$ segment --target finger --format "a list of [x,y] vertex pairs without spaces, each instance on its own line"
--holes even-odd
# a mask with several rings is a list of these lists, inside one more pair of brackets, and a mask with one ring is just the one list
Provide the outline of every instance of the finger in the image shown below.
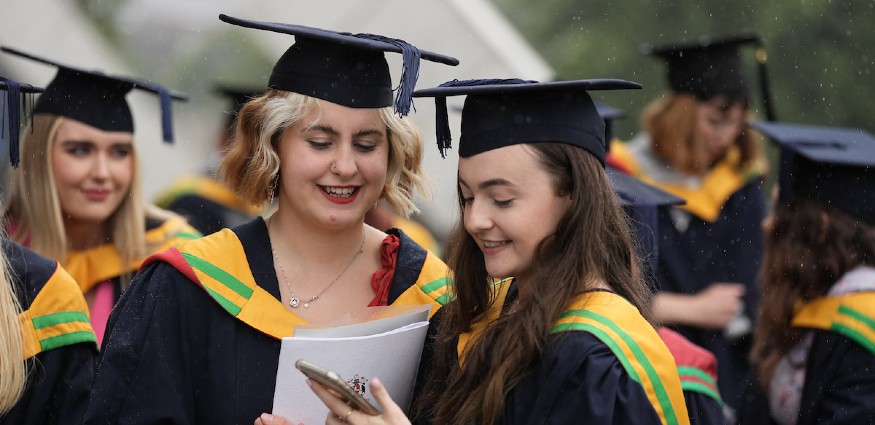
[[349,414],[350,411],[354,409],[348,405],[345,401],[337,396],[332,392],[317,382],[308,379],[307,382],[315,394],[319,397],[329,410],[329,415],[346,419],[355,414]]
[[401,410],[391,397],[379,379],[375,377],[375,378],[371,380],[371,392],[383,412],[388,414],[401,413]]

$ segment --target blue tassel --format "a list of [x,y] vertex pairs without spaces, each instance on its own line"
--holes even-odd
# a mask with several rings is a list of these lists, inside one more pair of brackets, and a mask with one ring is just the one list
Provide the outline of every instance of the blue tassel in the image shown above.
[[402,40],[390,38],[383,36],[372,34],[356,34],[355,36],[360,38],[379,41],[399,47],[401,50],[403,61],[401,81],[396,89],[395,106],[394,104],[395,112],[401,117],[408,115],[413,105],[412,95],[418,80],[421,54],[418,48]]
[[174,140],[173,136],[172,119],[172,98],[169,90],[157,84],[156,87],[159,97],[161,113],[162,131],[164,143],[173,144]]

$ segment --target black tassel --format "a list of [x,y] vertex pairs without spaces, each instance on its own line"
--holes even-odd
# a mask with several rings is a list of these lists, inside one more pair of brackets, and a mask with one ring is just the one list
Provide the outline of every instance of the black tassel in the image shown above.
[[758,65],[758,72],[764,110],[767,121],[776,122],[777,118],[774,109],[774,105],[768,79],[767,66],[767,53],[761,43],[757,47],[756,54],[756,58]]
[[436,115],[436,137],[438,148],[443,159],[446,157],[446,151],[451,148],[452,139],[449,124],[447,106],[445,97],[435,97]]

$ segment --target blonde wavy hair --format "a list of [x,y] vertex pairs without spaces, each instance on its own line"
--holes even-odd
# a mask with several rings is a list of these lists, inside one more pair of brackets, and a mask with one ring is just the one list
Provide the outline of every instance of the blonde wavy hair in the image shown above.
[[[705,172],[711,164],[706,151],[706,147],[696,141],[694,137],[697,119],[696,109],[702,101],[688,93],[670,93],[665,96],[655,100],[646,106],[642,114],[641,126],[651,136],[653,152],[676,169],[694,175],[699,175]],[[747,127],[739,135],[735,143],[739,150],[740,159],[736,166],[736,170],[743,171],[762,158],[761,138]],[[743,108],[747,114],[748,108],[746,101],[741,101]],[[732,104],[727,104],[723,107],[728,108]]]
[[[63,219],[63,215],[55,183],[52,162],[53,145],[59,128],[66,118],[50,114],[36,114],[33,118],[33,125],[25,129],[21,144],[21,163],[18,169],[13,170],[11,191],[5,217],[12,226],[11,238],[40,254],[64,263],[67,253],[67,239]],[[112,241],[122,260],[122,264],[127,264],[148,254],[151,250],[146,241],[144,225],[147,217],[162,220],[179,217],[169,212],[144,203],[136,149],[132,149],[132,178],[129,193],[109,219]],[[123,278],[123,286],[129,278]]]
[[[22,310],[17,297],[16,290],[10,275],[5,255],[0,255],[0,378],[0,418],[16,404],[24,391],[27,378],[26,364],[23,360],[24,346],[21,329],[18,317]],[[6,234],[0,228],[0,245]]]
[[[243,199],[257,205],[265,205],[276,195],[280,164],[278,145],[283,131],[308,115],[314,108],[318,108],[317,99],[297,93],[271,89],[267,91],[264,95],[249,102],[239,111],[233,141],[219,168],[219,173],[224,179],[226,184]],[[413,199],[415,190],[428,197],[429,182],[422,170],[423,141],[420,131],[411,121],[396,117],[391,107],[380,108],[380,114],[386,126],[389,143],[389,155],[387,177],[381,196],[402,216],[407,217],[420,211]]]

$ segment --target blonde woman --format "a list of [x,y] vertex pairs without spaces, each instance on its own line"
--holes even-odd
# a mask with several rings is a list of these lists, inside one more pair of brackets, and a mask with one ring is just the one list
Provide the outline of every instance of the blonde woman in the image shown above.
[[[0,257],[0,377],[0,424],[47,424],[66,423],[72,419],[81,417],[91,384],[97,355],[96,339],[90,325],[85,301],[75,282],[55,261],[49,260],[7,239],[0,229],[0,243],[2,250]],[[18,102],[19,93],[34,93],[42,90],[0,77],[0,90],[7,90],[14,101]],[[10,116],[10,139],[15,141],[19,127],[17,111],[6,111]],[[14,152],[11,158],[13,165],[18,161]]]
[[163,103],[169,103],[170,94],[162,87],[146,82],[85,71],[3,47],[6,52],[58,66],[59,71],[35,105],[32,129],[27,127],[22,144],[22,165],[13,172],[12,189],[6,214],[9,232],[12,238],[44,256],[60,261],[78,283],[88,303],[98,341],[102,340],[109,313],[133,274],[147,255],[198,235],[182,218],[147,205],[143,200],[136,155],[131,111],[124,96],[134,87],[159,93]]
[[[381,231],[364,223],[366,214],[381,198],[405,215],[415,211],[412,194],[423,187],[421,134],[411,122],[400,117],[415,82],[415,72],[409,68],[400,93],[401,102],[393,107],[392,83],[384,51],[411,51],[413,45],[377,36],[343,34],[298,26],[250,21],[224,16],[222,20],[240,26],[274,30],[295,35],[295,42],[276,64],[266,94],[248,102],[238,114],[233,148],[225,156],[219,169],[229,187],[245,200],[261,206],[275,199],[278,210],[267,219],[260,218],[163,252],[148,259],[115,310],[86,416],[86,423],[248,423],[272,407],[281,338],[292,334],[297,325],[326,323],[369,306],[430,304],[433,314],[447,301],[447,265],[399,230]],[[454,64],[454,59],[421,51],[422,58]],[[405,66],[416,66],[413,55],[406,56]]]

